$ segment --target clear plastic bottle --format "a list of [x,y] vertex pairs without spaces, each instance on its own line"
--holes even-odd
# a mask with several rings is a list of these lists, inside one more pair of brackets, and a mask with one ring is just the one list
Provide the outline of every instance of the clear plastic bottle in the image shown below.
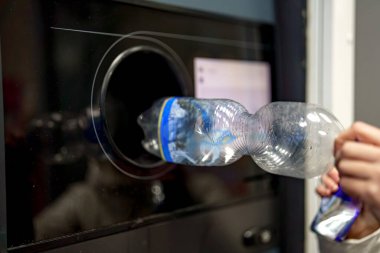
[[138,117],[138,122],[144,131],[145,137],[142,143],[147,151],[169,162],[181,164],[204,166],[220,166],[233,163],[244,155],[250,155],[256,163],[264,170],[270,173],[300,178],[310,178],[321,174],[328,170],[334,164],[333,149],[334,139],[343,128],[339,122],[331,113],[316,105],[298,102],[273,102],[264,106],[252,115],[240,104],[234,101],[226,99],[199,99],[188,97],[171,97],[161,99],[155,102],[152,107]]

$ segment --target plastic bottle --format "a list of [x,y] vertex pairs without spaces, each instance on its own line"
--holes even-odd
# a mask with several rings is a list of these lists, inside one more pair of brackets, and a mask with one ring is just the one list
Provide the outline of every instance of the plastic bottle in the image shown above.
[[144,131],[145,139],[141,142],[147,151],[169,162],[181,164],[201,166],[220,166],[233,163],[244,155],[250,155],[256,163],[264,170],[270,173],[300,178],[310,178],[321,174],[328,170],[334,164],[333,149],[334,139],[342,129],[341,123],[330,113],[317,105],[298,102],[273,102],[264,106],[252,115],[240,104],[234,101],[225,99],[199,99],[188,97],[169,97],[156,101],[153,106],[138,117],[138,122]]

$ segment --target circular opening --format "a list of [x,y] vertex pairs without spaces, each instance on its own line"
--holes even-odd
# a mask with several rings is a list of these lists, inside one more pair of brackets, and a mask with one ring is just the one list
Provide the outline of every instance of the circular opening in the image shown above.
[[184,75],[183,71],[174,59],[159,49],[149,46],[138,46],[129,49],[118,55],[112,63],[105,76],[101,92],[100,110],[104,121],[105,134],[112,151],[112,157],[117,157],[143,169],[155,168],[164,164],[162,160],[150,154],[142,148],[141,142],[144,137],[143,131],[137,123],[138,116],[152,105],[154,101],[162,97],[183,95],[185,84]]

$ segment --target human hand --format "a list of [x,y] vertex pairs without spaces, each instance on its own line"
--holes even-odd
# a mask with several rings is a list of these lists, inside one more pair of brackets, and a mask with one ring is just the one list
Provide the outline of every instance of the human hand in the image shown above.
[[335,192],[338,190],[340,178],[338,170],[335,167],[329,171],[321,177],[321,184],[317,186],[316,191],[321,197],[329,197]]
[[334,169],[322,176],[322,184],[317,187],[316,191],[321,196],[327,197],[337,190],[339,183],[343,191],[354,199],[362,203],[362,209],[360,214],[351,228],[347,238],[361,238],[371,233],[380,227],[380,129],[361,122],[356,122],[350,128],[343,132],[336,138],[335,145],[335,151],[336,165],[338,169]]

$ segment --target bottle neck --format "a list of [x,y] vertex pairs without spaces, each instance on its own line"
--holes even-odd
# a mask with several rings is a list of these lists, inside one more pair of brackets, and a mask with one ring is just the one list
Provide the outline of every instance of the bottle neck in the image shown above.
[[249,155],[253,155],[261,151],[265,146],[266,141],[267,137],[267,128],[264,123],[257,114],[251,114],[247,112],[242,115],[243,129],[242,128],[243,138],[244,154]]

